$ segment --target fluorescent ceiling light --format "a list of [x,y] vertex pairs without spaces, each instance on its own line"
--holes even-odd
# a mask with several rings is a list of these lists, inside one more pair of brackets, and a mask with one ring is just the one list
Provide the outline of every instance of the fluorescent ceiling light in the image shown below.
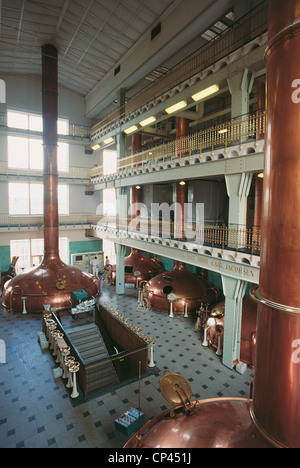
[[165,109],[165,111],[169,114],[173,113],[187,106],[187,102],[185,101],[181,101]]
[[185,181],[181,181],[180,180],[179,185],[185,186],[183,185],[186,185]]
[[132,133],[137,130],[138,130],[138,126],[136,125],[134,125],[130,127],[123,131],[127,134],[128,134]]
[[192,98],[194,101],[198,101],[207,97],[219,91],[219,85],[213,85],[193,95]]
[[156,121],[156,117],[152,116],[146,119],[141,121],[140,124],[143,127],[148,125]]
[[228,130],[226,129],[222,129],[218,131],[219,134],[223,134],[228,132]]
[[112,137],[107,138],[105,141],[104,139],[104,144],[108,144],[114,142],[114,138]]
[[94,144],[96,145],[92,146],[92,149],[95,151],[99,149],[100,148],[100,144]]

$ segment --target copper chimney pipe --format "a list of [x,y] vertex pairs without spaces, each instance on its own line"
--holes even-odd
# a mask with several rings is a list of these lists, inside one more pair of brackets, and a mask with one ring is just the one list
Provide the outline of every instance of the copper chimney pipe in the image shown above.
[[255,379],[253,413],[254,420],[266,438],[270,440],[275,446],[295,448],[300,447],[300,364],[299,360],[300,328],[300,289],[298,285],[300,276],[300,246],[298,240],[300,229],[300,219],[298,214],[300,209],[300,161],[299,157],[300,145],[299,123],[300,119],[300,103],[294,99],[295,81],[300,79],[300,0],[292,0],[285,2],[278,0],[270,0],[269,43],[266,51],[267,73],[267,128],[264,178],[262,225],[262,244],[259,287],[254,294],[259,303],[258,310],[257,339],[257,359],[255,367]]
[[57,159],[57,128],[58,106],[58,86],[57,51],[55,47],[51,45],[46,45],[42,47],[42,101],[43,126],[44,164],[44,172],[43,176],[44,188],[44,260],[51,258],[56,258],[59,254],[58,241],[59,237],[58,233],[59,229],[58,200],[58,182]]
[[191,412],[178,411],[174,418],[174,408],[156,417],[142,428],[143,438],[132,437],[124,447],[134,447],[233,448],[300,448],[300,290],[298,286],[300,275],[300,245],[297,241],[300,230],[300,219],[298,215],[300,208],[300,160],[299,156],[300,140],[299,124],[300,116],[299,88],[300,70],[300,0],[283,1],[279,0],[269,0],[269,43],[266,50],[267,72],[267,127],[265,157],[262,224],[262,244],[259,287],[251,291],[252,297],[258,302],[257,315],[257,333],[254,390],[253,399],[223,398],[200,400],[194,403]]
[[42,102],[43,124],[44,162],[43,182],[44,186],[44,256],[40,266],[16,276],[5,284],[2,296],[2,304],[12,312],[25,310],[29,313],[43,313],[44,305],[49,305],[59,310],[67,309],[78,302],[72,293],[82,288],[87,294],[87,299],[100,296],[100,279],[82,271],[78,268],[64,264],[59,255],[59,230],[58,197],[57,189],[58,185],[57,160],[57,128],[58,106],[58,79],[57,50],[52,44],[42,46]]

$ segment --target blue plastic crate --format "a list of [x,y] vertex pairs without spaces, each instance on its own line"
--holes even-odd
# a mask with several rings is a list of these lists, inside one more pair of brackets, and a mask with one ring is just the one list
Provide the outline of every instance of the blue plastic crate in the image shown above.
[[87,292],[85,290],[81,289],[79,290],[73,291],[71,294],[73,299],[78,301],[81,300],[86,299],[88,296]]
[[[129,410],[116,419],[114,420],[115,424],[115,428],[120,432],[128,436],[132,435],[134,433],[138,430],[140,424],[140,428],[145,422],[144,412],[139,412],[138,410],[134,408],[130,408]],[[138,419],[140,413],[140,423]]]

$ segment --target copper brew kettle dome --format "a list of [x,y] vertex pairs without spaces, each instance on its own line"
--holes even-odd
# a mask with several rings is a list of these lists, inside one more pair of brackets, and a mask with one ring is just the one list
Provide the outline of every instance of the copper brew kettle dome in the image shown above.
[[123,448],[176,448],[180,449],[203,448],[266,448],[271,446],[262,435],[252,420],[251,413],[252,400],[243,398],[219,398],[191,401],[192,391],[189,381],[177,373],[170,373],[164,375],[160,381],[160,391],[164,397],[173,407],[156,416],[142,427],[129,439]]
[[49,304],[59,310],[67,309],[70,305],[70,300],[73,306],[76,302],[72,296],[72,292],[77,290],[82,289],[87,293],[88,298],[99,296],[100,288],[100,279],[85,272],[76,267],[64,264],[58,256],[57,258],[45,259],[40,265],[14,277],[6,283],[2,296],[2,301],[3,306],[10,310],[18,311],[22,311],[23,307],[23,303],[22,298],[25,298],[26,310],[31,313],[42,313],[45,304]]
[[244,398],[215,398],[211,399],[193,401],[188,412],[181,406],[176,406],[153,418],[140,429],[140,433],[134,434],[123,447],[125,448],[157,448],[161,449],[168,448],[186,449],[199,448],[272,448],[272,444],[265,439],[255,424],[251,417],[252,400]]
[[[140,281],[144,280],[148,280],[164,271],[163,265],[154,258],[145,257],[136,249],[132,248],[129,256],[125,257],[124,261],[125,267],[129,267],[131,271],[125,271],[125,283],[131,283],[135,284],[137,280]],[[112,265],[112,276],[113,282],[115,282],[116,272],[116,265]],[[140,275],[135,275],[138,271]]]
[[163,312],[169,312],[169,304],[168,295],[172,293],[176,295],[178,300],[174,302],[173,307],[174,314],[184,314],[185,302],[187,305],[187,312],[191,313],[201,306],[201,303],[212,305],[218,299],[219,293],[218,289],[211,283],[203,278],[186,269],[185,265],[181,262],[175,261],[173,270],[162,273],[148,281],[144,287],[144,292],[147,296],[153,309]]

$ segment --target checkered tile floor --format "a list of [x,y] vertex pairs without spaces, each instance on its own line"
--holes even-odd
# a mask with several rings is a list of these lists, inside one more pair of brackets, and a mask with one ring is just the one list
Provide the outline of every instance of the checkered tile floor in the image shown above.
[[[138,407],[139,397],[139,382],[135,380],[94,395],[86,399],[80,398],[77,402],[71,399],[64,380],[54,378],[53,369],[57,367],[50,352],[42,352],[36,335],[41,331],[41,317],[33,315],[10,314],[0,306],[0,338],[6,342],[6,363],[0,364],[0,448],[121,448],[129,438],[115,430],[114,419],[121,415],[131,407]],[[102,284],[102,294],[100,302],[108,301],[135,324],[141,327],[143,332],[156,338],[154,353],[155,368],[141,378],[141,409],[144,413],[146,422],[171,406],[160,393],[159,381],[166,372],[179,372],[189,380],[193,393],[193,399],[228,396],[233,397],[248,397],[253,376],[253,372],[249,368],[243,376],[224,366],[212,350],[202,347],[202,334],[193,330],[195,318],[170,318],[166,315],[155,311],[145,312],[137,312],[137,293],[135,289],[128,288],[125,295],[117,296],[112,287]]]

